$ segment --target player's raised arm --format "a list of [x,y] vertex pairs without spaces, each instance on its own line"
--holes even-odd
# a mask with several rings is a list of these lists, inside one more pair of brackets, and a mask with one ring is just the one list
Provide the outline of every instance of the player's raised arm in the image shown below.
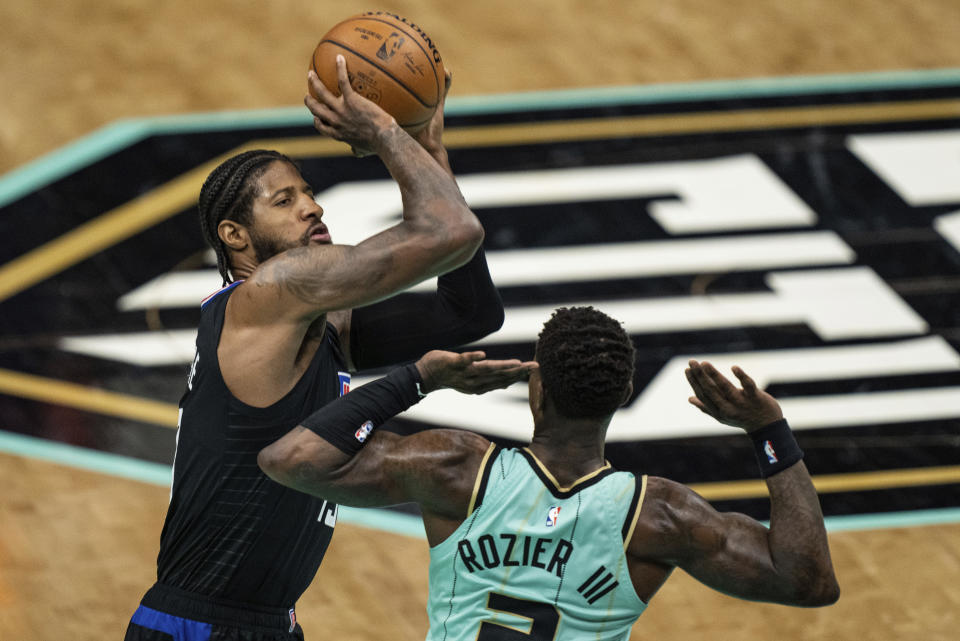
[[[345,63],[341,56],[337,62],[341,96],[332,95],[311,71],[309,81],[319,100],[306,96],[318,132],[354,146],[371,149],[380,157],[400,187],[403,205],[403,219],[399,224],[352,247],[309,242],[280,253],[259,265],[251,263],[246,285],[230,301],[241,324],[271,323],[286,318],[297,320],[316,317],[323,312],[373,303],[425,279],[450,270],[470,260],[483,240],[483,229],[466,204],[452,176],[381,108],[353,91],[348,81]],[[267,215],[284,216],[282,198],[266,204]],[[322,211],[307,215],[303,230],[306,234],[313,223],[318,222]],[[300,193],[297,185],[292,191]]]
[[[353,309],[351,314],[338,319],[337,326],[348,348],[353,367],[360,370],[413,360],[430,349],[452,349],[478,340],[501,328],[504,318],[503,303],[490,275],[482,246],[467,263],[439,276],[435,292],[403,293],[372,305]],[[444,100],[442,99],[428,125],[412,135],[449,175],[453,176],[442,139],[444,123]],[[445,88],[450,86],[451,76],[448,70]]]
[[770,493],[771,517],[769,530],[754,519],[735,513],[720,513],[689,488],[662,478],[650,478],[643,510],[627,551],[633,558],[680,567],[705,584],[720,591],[740,598],[799,606],[823,606],[837,601],[840,589],[834,575],[823,518],[816,493],[799,449],[775,399],[758,387],[739,367],[733,370],[743,387],[738,389],[709,363],[691,362],[686,374],[695,394],[690,402],[722,423],[745,429],[755,442],[762,473]]

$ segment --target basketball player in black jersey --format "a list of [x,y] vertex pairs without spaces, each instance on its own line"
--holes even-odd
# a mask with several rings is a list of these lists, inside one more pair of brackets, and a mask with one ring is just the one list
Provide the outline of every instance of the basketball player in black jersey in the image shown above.
[[[379,156],[399,186],[403,200],[403,221],[355,246],[334,245],[312,191],[291,160],[274,151],[250,151],[231,158],[212,172],[199,193],[201,228],[216,253],[226,287],[203,302],[196,354],[181,404],[170,504],[161,537],[157,583],[147,592],[128,626],[126,640],[303,639],[293,606],[317,572],[336,523],[337,505],[278,485],[258,470],[257,453],[312,413],[349,390],[349,371],[412,360],[427,349],[464,344],[496,330],[503,321],[503,306],[490,278],[482,251],[483,229],[460,195],[442,144],[443,106],[426,129],[411,137],[386,113],[351,89],[342,56],[337,62],[341,96],[335,96],[311,73],[308,81],[319,99],[305,98],[318,132]],[[439,276],[437,292],[430,297],[397,293],[432,276]],[[510,384],[523,372],[488,373],[494,384]]]

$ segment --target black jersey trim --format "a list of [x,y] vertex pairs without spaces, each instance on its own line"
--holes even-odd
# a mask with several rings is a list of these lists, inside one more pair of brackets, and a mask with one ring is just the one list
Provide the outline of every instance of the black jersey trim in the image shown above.
[[479,468],[467,514],[467,518],[481,505],[486,491],[493,463],[502,448],[494,443],[491,443],[484,455]]
[[635,477],[635,490],[622,529],[622,534],[624,545],[625,551],[633,535],[642,507],[647,487],[647,481],[648,477],[644,474],[640,478]]
[[608,461],[600,468],[578,479],[569,486],[562,486],[539,459],[526,447],[518,450],[527,460],[531,467],[554,497],[561,499],[569,498],[578,492],[595,484],[616,471]]

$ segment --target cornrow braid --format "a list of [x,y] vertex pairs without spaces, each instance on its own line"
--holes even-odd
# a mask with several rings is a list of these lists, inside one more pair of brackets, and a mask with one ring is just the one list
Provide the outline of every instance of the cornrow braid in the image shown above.
[[536,351],[544,389],[560,414],[569,418],[600,418],[613,413],[622,403],[634,374],[635,352],[631,339],[618,321],[589,306],[557,309],[545,324],[539,336]]
[[243,152],[228,159],[215,168],[207,177],[200,191],[198,205],[201,229],[204,239],[216,253],[218,269],[225,285],[233,281],[226,248],[216,231],[221,220],[232,220],[244,225],[251,224],[252,204],[257,188],[257,182],[272,161],[283,160],[297,166],[290,158],[280,152],[259,149]]

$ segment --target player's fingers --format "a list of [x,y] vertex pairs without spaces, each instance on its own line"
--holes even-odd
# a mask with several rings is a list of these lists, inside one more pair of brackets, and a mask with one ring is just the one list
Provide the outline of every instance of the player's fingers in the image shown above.
[[536,361],[527,361],[522,363],[511,372],[516,375],[516,380],[521,381],[528,381],[532,372],[540,367]]
[[462,368],[464,374],[468,376],[474,375],[485,358],[485,353],[479,351],[456,353],[456,361],[459,367]]
[[707,415],[714,416],[714,415],[704,404],[701,400],[696,397],[688,397],[688,402]]
[[341,95],[345,98],[349,95],[354,93],[350,83],[345,59],[343,55],[337,55],[336,59],[336,63],[338,79],[338,83]]
[[688,379],[700,399],[709,398],[719,400],[722,396],[717,389],[716,381],[708,374],[707,367],[711,365],[706,362],[701,363],[691,362],[688,372]]
[[685,374],[695,396],[691,398],[691,402],[704,412],[714,416],[720,416],[722,412],[718,404],[719,400],[717,393],[711,388],[712,382],[702,373],[702,364],[690,360],[690,366],[685,370]]
[[743,369],[738,366],[732,366],[732,372],[740,382],[745,392],[752,395],[756,393],[758,388],[755,382]]
[[312,93],[309,97],[315,101],[318,99],[326,102],[333,99],[333,95],[320,79],[319,77],[313,69],[308,71],[308,86]]
[[536,368],[524,363],[516,364],[518,365],[506,367],[498,372],[503,377],[514,379],[525,379],[529,376],[529,372]]
[[482,367],[475,368],[472,374],[472,378],[475,383],[480,384],[492,383],[496,384],[505,380],[508,384],[520,380],[525,380],[529,377],[529,373],[532,368],[529,363],[523,363],[518,360],[511,360],[509,361],[485,361],[476,365],[481,365]]
[[695,394],[699,397],[703,394],[700,383],[694,372],[698,365],[695,361],[690,361],[690,366],[684,370],[684,374],[688,382]]
[[709,362],[703,362],[701,369],[705,377],[709,382],[711,386],[711,390],[722,399],[726,400],[731,398],[735,394],[736,389],[730,381]]
[[449,92],[450,88],[452,84],[452,73],[449,69],[445,69],[444,90],[444,99]]
[[473,363],[474,368],[479,372],[500,370],[506,368],[519,366],[522,362],[517,359],[495,360],[479,360]]
[[317,132],[325,136],[335,139],[337,138],[337,134],[336,130],[320,117],[314,116],[314,126]]
[[496,376],[486,379],[483,384],[487,390],[499,389],[503,389],[507,388],[515,383],[527,380],[528,376],[528,370],[522,366],[498,372]]
[[336,114],[325,104],[318,101],[308,94],[304,100],[304,102],[310,112],[316,117],[318,117],[330,126],[336,119]]

